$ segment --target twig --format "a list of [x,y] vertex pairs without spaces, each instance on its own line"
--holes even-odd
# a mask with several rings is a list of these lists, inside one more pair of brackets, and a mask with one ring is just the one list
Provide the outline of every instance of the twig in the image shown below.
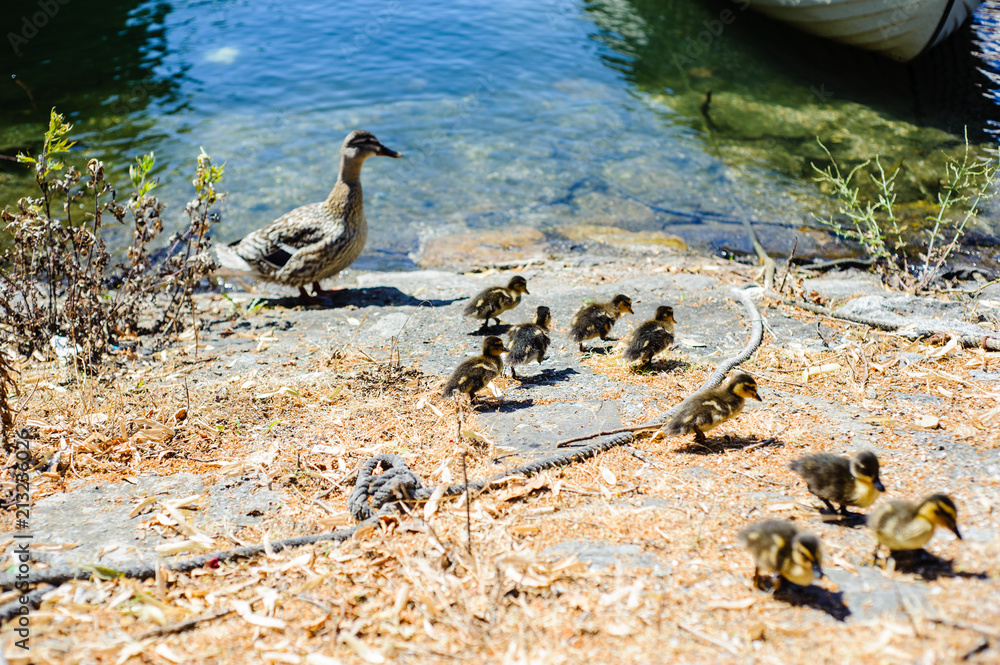
[[140,641],[151,638],[183,632],[191,629],[195,627],[200,623],[215,620],[226,616],[235,612],[234,608],[218,611],[208,615],[204,615],[153,629],[139,635],[136,639]]
[[778,293],[782,293],[785,283],[792,268],[796,249],[798,236],[796,234],[794,238],[793,247],[789,255],[786,266],[786,270],[778,289]]
[[716,646],[737,657],[740,652],[731,645],[718,638],[712,636],[702,631],[681,622],[677,622],[678,627],[700,639]]
[[927,617],[931,622],[954,628],[976,632],[994,639],[1000,639],[1000,632],[992,630],[988,627],[979,625],[933,617]]
[[466,526],[467,534],[467,549],[471,558],[472,555],[471,526],[471,507],[470,509],[471,499],[469,489],[466,458],[467,458],[467,452],[463,450],[462,457],[463,480],[465,487]]

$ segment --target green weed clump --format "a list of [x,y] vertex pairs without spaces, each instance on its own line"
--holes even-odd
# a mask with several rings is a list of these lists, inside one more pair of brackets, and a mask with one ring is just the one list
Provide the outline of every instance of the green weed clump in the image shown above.
[[957,248],[970,223],[974,221],[983,203],[994,195],[998,169],[996,163],[972,156],[966,136],[963,158],[949,160],[937,194],[934,212],[926,217],[924,227],[915,230],[902,223],[895,208],[895,184],[901,165],[887,172],[876,155],[874,162],[877,173],[870,176],[878,195],[877,201],[862,200],[859,187],[853,184],[857,175],[866,171],[872,160],[860,164],[844,175],[826,147],[820,144],[832,163],[823,170],[812,164],[818,182],[830,186],[838,200],[838,216],[815,219],[841,237],[856,242],[871,259],[887,285],[913,293],[927,290],[935,281],[949,258]]
[[[62,161],[74,144],[68,138],[72,126],[53,108],[41,151],[35,156],[19,155],[17,159],[33,168],[40,195],[20,199],[14,207],[6,206],[0,216],[13,242],[0,256],[0,328],[12,347],[25,356],[50,357],[53,353],[73,356],[87,365],[97,363],[122,336],[177,332],[182,326],[182,315],[193,310],[193,288],[214,269],[209,247],[209,227],[218,218],[211,208],[221,196],[214,188],[224,173],[203,150],[199,157],[194,183],[197,197],[187,205],[188,229],[170,238],[166,249],[156,252],[165,258],[155,260],[149,246],[162,231],[162,204],[151,193],[158,183],[150,176],[156,162],[153,153],[139,157],[129,171],[133,191],[123,203],[106,177],[104,162],[90,158],[83,173]],[[116,261],[105,245],[108,224],[128,225],[132,239],[123,257]],[[149,320],[140,327],[140,317]]]

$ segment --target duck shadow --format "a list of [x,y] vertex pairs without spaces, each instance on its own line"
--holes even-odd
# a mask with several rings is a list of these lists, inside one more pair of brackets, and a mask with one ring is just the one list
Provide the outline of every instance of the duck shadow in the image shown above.
[[519,374],[516,380],[522,385],[530,386],[533,385],[554,385],[559,382],[567,380],[571,376],[580,374],[578,371],[572,368],[563,368],[558,370],[547,368],[542,370],[537,374],[525,376]]
[[890,552],[895,564],[895,570],[904,573],[916,575],[926,581],[934,581],[940,578],[988,579],[988,575],[982,572],[958,571],[954,569],[954,560],[944,559],[923,549],[918,550],[896,551]]
[[341,288],[317,299],[305,299],[300,296],[292,296],[273,298],[259,298],[264,307],[282,307],[286,308],[305,307],[311,309],[336,309],[352,306],[358,307],[377,306],[423,306],[435,308],[447,306],[460,299],[421,299],[405,293],[394,287]]
[[499,336],[504,334],[511,329],[512,324],[501,323],[479,328],[467,334],[469,336],[485,337],[490,335]]
[[786,582],[781,588],[772,595],[776,599],[796,607],[809,607],[823,612],[840,622],[844,622],[852,614],[850,608],[844,603],[842,591],[832,591],[816,585],[801,586]]
[[781,447],[786,444],[782,441],[773,437],[761,440],[755,438],[741,437],[726,435],[721,437],[707,438],[704,444],[692,441],[675,452],[696,455],[707,455],[720,454],[729,451],[736,451],[751,447],[756,448],[764,448]]

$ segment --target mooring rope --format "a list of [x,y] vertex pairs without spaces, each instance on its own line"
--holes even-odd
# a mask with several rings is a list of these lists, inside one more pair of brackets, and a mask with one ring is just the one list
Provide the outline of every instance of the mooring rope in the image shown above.
[[[292,537],[270,543],[271,551],[276,552],[289,548],[321,542],[342,542],[367,526],[377,524],[379,514],[404,501],[427,501],[436,489],[423,487],[418,477],[407,468],[400,456],[384,454],[370,458],[360,470],[357,483],[347,501],[351,513],[365,520],[349,528],[316,534]],[[23,589],[30,606],[37,607],[45,593],[64,582],[100,575],[144,579],[155,577],[157,569],[182,573],[206,566],[213,566],[240,558],[254,557],[266,553],[267,547],[262,544],[245,546],[205,554],[175,562],[136,563],[113,569],[94,565],[53,567],[45,570],[30,570],[25,579],[9,573],[0,574],[0,588],[7,590],[15,588]],[[684,405],[684,401],[663,414],[627,431],[594,434],[595,441],[586,445],[558,451],[486,479],[446,486],[441,496],[454,496],[487,488],[501,480],[520,475],[529,476],[548,469],[565,466],[584,461],[610,449],[628,444],[633,438],[632,430],[661,427]],[[732,289],[732,295],[744,305],[751,324],[750,340],[739,354],[723,361],[696,392],[719,385],[733,368],[746,361],[759,347],[763,338],[763,321],[749,293],[742,289]],[[18,599],[0,606],[0,623],[17,615],[24,605]],[[53,586],[27,591],[27,587],[40,584]],[[373,471],[381,464],[384,470],[381,475],[373,475]]]

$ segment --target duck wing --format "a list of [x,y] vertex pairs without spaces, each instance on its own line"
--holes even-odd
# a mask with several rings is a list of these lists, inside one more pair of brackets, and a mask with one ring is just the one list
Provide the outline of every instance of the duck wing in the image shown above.
[[274,276],[285,268],[299,251],[321,244],[335,243],[344,233],[345,227],[342,220],[335,220],[325,212],[323,201],[294,209],[263,228],[249,234],[242,239],[229,245],[228,249],[252,267],[254,271],[264,276]]

